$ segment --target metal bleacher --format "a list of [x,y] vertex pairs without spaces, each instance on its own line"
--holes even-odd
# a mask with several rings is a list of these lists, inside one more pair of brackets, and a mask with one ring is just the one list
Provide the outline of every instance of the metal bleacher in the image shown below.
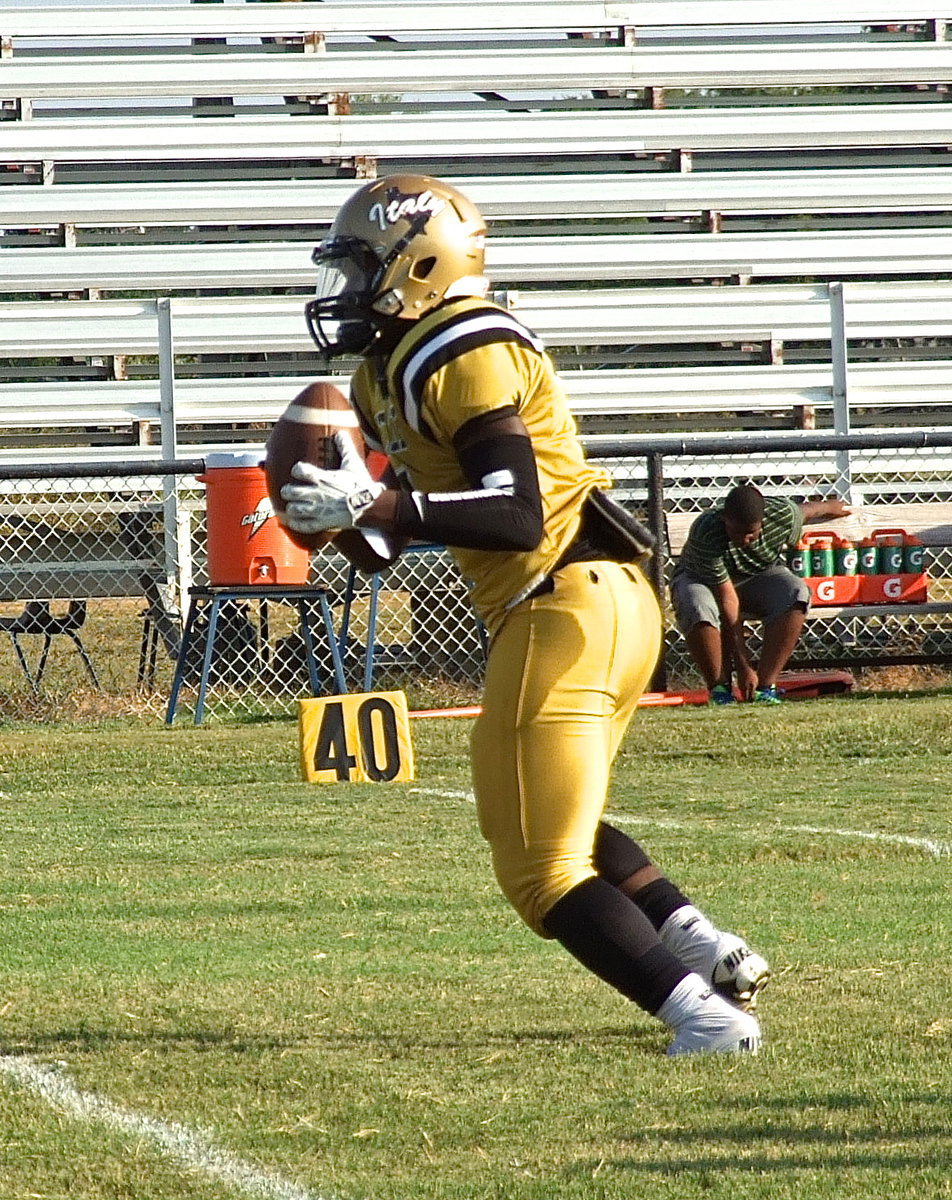
[[[596,234],[552,236],[495,236],[487,251],[487,274],[494,285],[631,282],[637,279],[774,281],[804,275],[821,275],[834,263],[840,278],[946,276],[952,269],[952,228],[875,231],[795,231],[741,234]],[[145,293],[184,292],[203,289],[255,292],[292,288],[305,290],[314,279],[310,243],[257,241],[82,247],[9,248],[4,255],[4,288],[8,291],[63,292],[93,287],[101,293],[135,290]]]
[[[734,367],[620,370],[564,370],[562,376],[574,413],[584,427],[598,431],[631,432],[632,385],[642,388],[639,416],[652,419],[655,430],[681,429],[686,418],[694,431],[745,419],[789,425],[792,413],[808,409],[814,419],[830,416],[833,407],[828,368],[818,365],[755,366],[740,372]],[[0,463],[24,462],[24,447],[13,442],[16,429],[29,430],[30,456],[48,461],[67,461],[77,453],[69,446],[43,447],[48,435],[36,431],[55,429],[60,441],[71,428],[88,433],[95,427],[127,432],[125,442],[81,452],[88,457],[161,457],[161,393],[158,381],[141,379],[128,381],[92,380],[83,382],[81,406],[74,383],[0,384],[0,404],[10,446],[0,451]],[[176,385],[177,422],[193,432],[178,435],[178,446],[202,455],[224,444],[223,426],[274,423],[302,383],[294,376],[233,379],[189,379]],[[887,410],[892,424],[921,424],[926,405],[945,410],[952,387],[952,366],[948,363],[857,364],[852,375],[853,405],[860,417],[866,408],[873,411],[881,424]],[[332,382],[334,378],[319,371],[312,378]],[[249,444],[249,434],[240,431],[232,436]]]
[[[329,2],[300,4],[294,9],[264,9],[179,7],[139,4],[122,10],[115,5],[79,5],[81,28],[87,36],[114,37],[130,36],[299,34],[314,31],[327,33],[451,34],[458,38],[462,32],[495,35],[500,31],[597,31],[620,26],[636,30],[639,37],[675,28],[679,37],[688,39],[697,28],[753,27],[783,28],[785,37],[802,27],[848,23],[867,25],[943,21],[950,13],[944,6],[904,0],[845,0],[834,7],[819,0],[801,0],[794,15],[767,0],[731,0],[729,5],[709,0],[550,0],[544,7],[531,0],[485,0],[478,6],[467,7],[464,23],[459,5],[450,0],[420,0],[403,6],[382,0],[367,0],[359,6]],[[62,9],[23,5],[2,13],[4,37],[64,37]],[[806,34],[814,40],[818,34],[813,28]]]
[[830,282],[844,281],[853,407],[864,424],[909,423],[920,408],[933,424],[951,424],[947,382],[952,375],[952,150],[947,91],[952,65],[944,8],[899,3],[802,3],[792,15],[760,0],[510,3],[188,3],[175,6],[11,7],[0,12],[0,162],[5,166],[0,196],[0,460],[22,454],[33,429],[61,431],[37,440],[44,453],[78,453],[83,429],[96,431],[92,452],[106,455],[111,428],[117,450],[153,458],[159,389],[155,298],[172,297],[178,411],[189,445],[255,440],[302,378],[348,370],[315,363],[300,312],[314,275],[308,255],[344,198],[363,178],[401,168],[452,176],[493,222],[487,263],[495,294],[542,334],[555,353],[583,428],[707,428],[742,415],[745,428],[825,422],[832,405]]
[[[698,430],[739,417],[789,425],[805,408],[827,420],[833,403],[829,365],[823,363],[783,362],[787,343],[823,343],[829,338],[830,302],[824,285],[785,285],[735,288],[672,287],[663,306],[654,288],[501,291],[496,297],[542,335],[549,346],[567,360],[574,346],[577,361],[561,371],[575,411],[584,428],[630,430],[636,414],[675,429],[682,415]],[[69,444],[55,451],[45,430],[114,430],[114,457],[160,454],[161,391],[157,377],[120,379],[83,379],[79,405],[74,380],[24,379],[0,383],[0,407],[8,445],[0,450],[0,462],[15,462],[25,454],[64,459],[75,452]],[[159,353],[155,300],[66,300],[0,304],[0,356],[11,370],[37,356],[145,356]],[[259,297],[253,305],[243,298],[181,298],[172,303],[176,351],[186,357],[227,349],[236,356],[265,354],[280,361],[311,357],[298,297]],[[193,446],[212,447],[225,425],[247,426],[274,420],[303,381],[293,374],[263,374],[256,367],[245,376],[181,378],[176,387],[176,416]],[[855,423],[910,423],[920,423],[925,412],[944,421],[952,389],[952,362],[927,360],[857,362],[850,371]],[[952,337],[952,282],[855,283],[846,290],[855,338]],[[688,348],[737,342],[758,343],[769,361],[738,366],[704,365],[605,367],[612,355],[644,353],[646,347],[667,347],[683,360]],[[336,378],[312,363],[313,378]]]

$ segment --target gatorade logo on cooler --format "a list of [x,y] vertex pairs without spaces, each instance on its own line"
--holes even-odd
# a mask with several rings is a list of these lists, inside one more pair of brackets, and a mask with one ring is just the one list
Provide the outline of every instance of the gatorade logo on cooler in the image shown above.
[[251,526],[248,536],[249,542],[259,532],[269,518],[274,516],[273,506],[269,497],[263,497],[258,503],[254,511],[243,515],[240,523],[242,527]]
[[835,600],[835,583],[833,578],[825,578],[816,586],[816,595],[819,600],[827,602],[831,602]]
[[900,598],[902,594],[902,580],[898,577],[888,577],[883,582],[882,589],[885,597],[892,600]]

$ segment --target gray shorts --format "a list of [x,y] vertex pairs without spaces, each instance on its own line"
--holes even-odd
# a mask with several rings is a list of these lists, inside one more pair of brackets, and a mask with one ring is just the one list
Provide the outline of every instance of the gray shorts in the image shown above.
[[[796,576],[785,566],[776,565],[748,579],[735,584],[743,616],[759,620],[767,625],[800,603],[808,610],[811,597],[810,589],[803,579]],[[684,574],[678,574],[672,581],[671,596],[678,627],[685,635],[698,624],[706,623],[720,629],[720,613],[711,587]]]

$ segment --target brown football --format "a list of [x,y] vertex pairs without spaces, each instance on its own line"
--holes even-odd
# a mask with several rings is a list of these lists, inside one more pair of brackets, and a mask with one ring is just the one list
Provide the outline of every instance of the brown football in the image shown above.
[[[291,469],[296,462],[305,461],[322,468],[333,469],[340,465],[339,453],[333,441],[335,432],[344,431],[364,456],[364,443],[356,415],[346,395],[334,385],[324,382],[316,382],[308,386],[295,397],[273,427],[266,446],[265,466],[269,495],[277,520],[283,525],[285,502],[281,496],[281,488],[291,480]],[[298,545],[311,550],[317,550],[328,544],[334,536],[333,531],[310,534],[301,534],[285,526],[288,536]]]

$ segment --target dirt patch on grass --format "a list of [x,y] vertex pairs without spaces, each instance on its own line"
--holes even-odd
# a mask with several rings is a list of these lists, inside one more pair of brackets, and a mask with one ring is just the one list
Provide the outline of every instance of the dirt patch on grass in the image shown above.
[[856,680],[856,690],[871,692],[917,692],[939,690],[952,688],[952,672],[947,667],[924,665],[893,666],[857,669],[853,673]]

